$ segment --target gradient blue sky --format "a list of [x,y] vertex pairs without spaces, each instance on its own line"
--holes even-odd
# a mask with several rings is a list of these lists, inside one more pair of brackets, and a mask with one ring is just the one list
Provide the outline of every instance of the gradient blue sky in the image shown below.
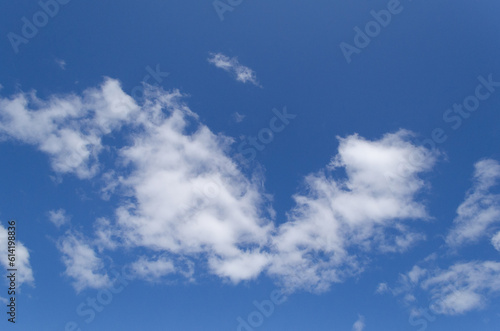
[[[355,46],[355,27],[363,28],[375,18],[370,14],[396,5],[394,1],[339,0],[335,1],[245,0],[219,17],[212,1],[73,1],[59,5],[58,12],[16,51],[9,40],[9,32],[23,37],[23,16],[30,22],[43,9],[37,1],[3,1],[0,13],[0,155],[0,224],[5,227],[9,219],[17,220],[17,238],[29,251],[28,275],[20,289],[16,326],[9,325],[2,310],[1,329],[27,330],[71,330],[71,321],[82,330],[238,330],[240,316],[245,322],[256,309],[253,302],[269,300],[274,290],[285,290],[287,298],[253,330],[384,330],[498,330],[500,319],[500,193],[498,183],[500,176],[500,83],[485,87],[484,80],[500,81],[500,3],[493,1],[450,1],[401,0],[389,23],[347,62],[340,46],[343,42]],[[206,235],[212,244],[186,243],[190,237],[171,235],[181,243],[174,250],[152,244],[147,236],[132,243],[133,228],[120,226],[116,210],[127,203],[141,204],[138,188],[149,173],[162,189],[147,197],[159,205],[142,202],[144,208],[182,208],[168,199],[184,193],[160,180],[148,166],[167,154],[176,170],[192,165],[192,158],[181,159],[165,145],[182,136],[188,148],[200,125],[214,133],[198,139],[205,147],[192,154],[200,163],[185,173],[180,188],[188,189],[215,162],[231,161],[233,168],[227,165],[208,171],[212,178],[230,178],[227,190],[237,187],[250,194],[248,201],[229,203],[218,191],[212,199],[226,212],[237,210],[256,226],[254,240],[242,241],[248,229],[238,224],[236,257],[217,247],[218,236]],[[164,89],[154,95],[168,97],[177,89],[183,97],[162,103],[165,124],[173,112],[187,106],[198,118],[185,111],[177,114],[191,124],[161,141],[146,139],[152,122],[139,122],[135,116],[154,113],[143,97],[133,100],[125,95],[140,90],[145,77],[158,68],[163,73],[160,80],[147,81]],[[87,134],[95,131],[102,149],[94,163],[84,160],[76,168],[60,168],[72,150],[50,153],[42,147],[48,136],[64,128]],[[164,262],[157,278],[136,268],[134,276],[88,324],[77,307],[103,293],[114,277],[112,269],[130,268],[143,260]],[[258,135],[283,108],[296,116],[250,161],[241,157],[239,145]],[[66,112],[58,119],[13,121],[14,114],[54,110],[54,100],[71,100],[77,96],[91,111],[74,120]],[[120,98],[133,115],[106,128],[96,117],[114,109],[92,100]],[[476,94],[478,85],[485,98],[454,130],[453,106]],[[429,156],[420,164],[412,164],[409,175],[396,174],[395,182],[382,177],[400,169],[400,159],[414,151],[427,151]],[[99,219],[106,218],[114,247],[97,240]],[[164,220],[154,210],[143,210],[142,227],[152,228]],[[160,152],[126,158],[121,153],[131,147],[149,148]],[[426,143],[436,129],[448,138],[433,149]],[[296,203],[294,196],[299,194],[322,211],[316,213]],[[185,195],[191,207],[207,208],[199,194]],[[213,254],[232,265],[214,268]],[[99,170],[87,175],[77,171],[97,163]],[[308,174],[314,183],[330,187],[325,192],[304,181]],[[335,247],[335,237],[350,254],[345,258]],[[255,252],[255,263],[248,263],[242,252]],[[329,225],[341,224],[339,232],[328,233]],[[6,284],[1,283],[0,298],[7,298]],[[379,197],[391,197],[390,205],[381,205]],[[171,239],[167,230],[159,239],[162,244]],[[107,183],[117,187],[103,195]],[[301,255],[299,263],[290,258],[292,253]],[[54,145],[69,142],[59,136]],[[99,88],[113,85],[112,93]],[[29,97],[33,90],[42,101]],[[134,180],[125,185],[120,176]],[[30,100],[23,105],[15,96]]]

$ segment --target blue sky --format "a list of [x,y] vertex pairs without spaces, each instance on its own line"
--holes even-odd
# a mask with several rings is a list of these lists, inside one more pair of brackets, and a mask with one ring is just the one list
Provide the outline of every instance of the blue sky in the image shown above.
[[[0,18],[0,153],[0,244],[6,248],[8,220],[17,220],[18,284],[16,326],[2,312],[1,329],[36,330],[398,330],[497,330],[500,322],[500,129],[500,90],[499,3],[492,1],[295,1],[224,0],[218,1],[108,1],[44,0],[2,3]],[[8,282],[1,281],[0,302],[6,308]],[[6,255],[0,264],[6,270]]]

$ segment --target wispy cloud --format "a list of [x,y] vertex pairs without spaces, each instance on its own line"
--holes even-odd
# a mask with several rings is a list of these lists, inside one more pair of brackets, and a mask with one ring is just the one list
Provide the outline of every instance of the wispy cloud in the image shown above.
[[364,316],[360,315],[358,315],[358,319],[353,325],[352,330],[355,331],[363,331],[365,328],[365,320]]
[[64,70],[66,69],[66,65],[67,65],[65,60],[59,59],[55,59],[55,63],[60,67],[60,69]]
[[500,222],[500,195],[491,193],[492,188],[498,185],[498,181],[500,178],[500,165],[496,160],[486,159],[476,163],[475,168],[473,185],[464,202],[457,209],[457,216],[454,221],[454,226],[447,236],[446,241],[450,246],[455,247],[463,244],[475,242],[490,233],[490,229],[494,223]]
[[234,118],[235,122],[240,123],[243,121],[246,116],[238,113],[239,112],[235,112],[233,115],[233,120]]
[[386,289],[394,295],[403,297],[403,301],[409,306],[411,311],[418,311],[416,296],[423,293],[427,299],[429,310],[435,314],[446,315],[457,315],[484,308],[494,297],[500,297],[500,262],[492,261],[480,261],[458,262],[445,269],[440,268],[429,261],[425,261],[415,266],[410,271],[399,276],[398,284],[393,288]]
[[489,298],[500,295],[500,263],[492,261],[483,261],[485,262],[473,261],[475,262],[458,263],[445,270],[434,271],[432,276],[424,280],[421,285],[423,289],[430,292],[432,302],[430,306],[433,311],[440,314],[455,315],[482,308],[487,304]]
[[[500,262],[492,261],[457,261],[446,269],[436,266],[437,254],[433,254],[418,265],[414,266],[410,272],[400,275],[398,285],[391,289],[385,286],[386,290],[397,296],[403,296],[405,302],[411,307],[414,312],[418,310],[414,305],[416,301],[416,294],[423,291],[429,298],[429,307],[435,314],[456,315],[484,308],[492,298],[500,296]],[[500,221],[500,195],[492,193],[493,188],[497,185],[500,178],[500,165],[497,161],[490,159],[478,161],[474,166],[475,168],[472,187],[466,195],[465,199],[457,209],[457,215],[453,227],[446,237],[447,247],[456,248],[469,243],[474,243],[487,236],[494,230],[494,224]],[[500,232],[490,238],[493,246],[500,251]]]
[[68,223],[70,219],[70,217],[65,213],[67,212],[63,209],[59,209],[57,210],[53,210],[48,212],[49,220],[58,228]]
[[474,261],[466,263],[458,263],[445,270],[434,271],[432,276],[424,280],[421,285],[423,289],[430,292],[432,298],[431,309],[436,313],[452,315],[459,314],[484,307],[487,301],[489,296],[500,294],[500,263],[491,261],[479,262]]
[[500,252],[500,231],[498,232],[497,232],[495,236],[493,236],[491,241],[493,246],[496,247],[494,248]]
[[149,259],[143,256],[136,261],[131,264],[131,268],[134,273],[140,278],[145,279],[152,281],[158,280],[165,276],[174,272],[175,271],[175,267],[173,262],[165,257],[160,257]]
[[261,87],[257,79],[254,71],[248,67],[241,65],[236,57],[231,58],[221,53],[210,53],[210,57],[208,59],[209,63],[213,64],[217,67],[222,69],[232,74],[238,82],[239,81],[245,83],[249,82],[257,86]]

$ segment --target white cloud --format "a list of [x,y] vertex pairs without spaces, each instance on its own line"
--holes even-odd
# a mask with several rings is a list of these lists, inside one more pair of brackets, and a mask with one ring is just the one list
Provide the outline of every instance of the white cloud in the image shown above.
[[233,118],[237,123],[241,123],[244,119],[247,116],[237,113],[239,112],[235,112],[234,114],[233,112]]
[[101,252],[106,249],[111,250],[115,250],[119,246],[117,234],[112,229],[110,220],[103,218],[98,218],[94,224],[94,232],[95,236],[94,243],[97,248],[99,252]]
[[414,266],[410,272],[407,275],[409,279],[412,283],[418,283],[422,277],[426,275],[427,274],[427,270],[425,269],[423,269],[418,266]]
[[383,294],[389,291],[390,291],[389,287],[387,283],[379,283],[375,292],[375,293],[379,294]]
[[143,256],[138,259],[138,260],[131,264],[131,268],[135,275],[141,278],[147,279],[152,281],[157,280],[164,276],[174,272],[175,271],[175,267],[173,262],[162,256],[156,259],[149,259]]
[[454,226],[446,238],[446,243],[453,247],[468,243],[472,243],[477,241],[488,234],[493,224],[500,222],[500,195],[491,193],[491,189],[497,185],[500,178],[500,165],[496,160],[487,159],[477,162],[475,165],[474,180],[472,188],[468,193],[464,201],[457,209],[457,216],[454,221]]
[[490,261],[472,261],[470,262],[460,262],[452,265],[447,269],[441,269],[435,266],[425,268],[418,266],[414,266],[411,271],[406,274],[401,274],[397,286],[391,290],[392,294],[396,296],[403,296],[403,301],[410,306],[412,311],[417,311],[416,295],[419,290],[430,298],[428,306],[434,314],[451,315],[456,315],[463,314],[467,312],[484,308],[492,298],[500,296],[500,262]]
[[[30,263],[30,255],[28,250],[25,245],[16,238],[15,247],[15,267],[17,270],[16,277],[16,281],[19,286],[24,283],[28,284],[33,285],[34,280],[33,273]],[[8,229],[9,225],[6,225],[4,228],[0,223],[0,246],[4,252],[7,252],[8,245],[9,239]],[[3,258],[0,260],[0,264],[4,270],[11,268],[9,265],[9,258],[7,253],[2,253]]]
[[493,236],[491,242],[495,249],[500,252],[500,231],[496,233],[497,234]]
[[210,57],[208,59],[209,63],[213,64],[217,67],[226,71],[230,73],[234,76],[236,80],[245,83],[250,82],[255,85],[261,87],[257,80],[255,72],[251,69],[245,66],[241,65],[236,57],[230,58],[223,54],[219,53],[210,53]]
[[268,263],[268,258],[261,250],[268,243],[273,224],[263,213],[267,203],[260,186],[261,179],[249,180],[240,172],[237,165],[225,154],[232,140],[226,137],[213,134],[208,128],[197,121],[197,116],[178,100],[182,96],[176,91],[170,93],[149,91],[148,100],[141,110],[145,117],[142,121],[142,132],[134,136],[130,144],[119,151],[119,162],[125,166],[115,184],[130,198],[116,209],[116,222],[99,229],[99,237],[114,236],[121,239],[122,244],[128,247],[144,247],[156,251],[197,258],[206,258],[211,272],[235,282],[256,277]]
[[451,315],[461,314],[473,310],[482,308],[487,302],[489,296],[498,296],[500,293],[500,262],[486,261],[482,262],[476,261],[464,263],[458,263],[452,266],[447,270],[434,271],[432,276],[422,282],[422,288],[430,292],[432,298],[431,309],[437,313]]
[[98,170],[97,158],[102,149],[101,137],[119,128],[124,124],[132,122],[134,117],[139,109],[131,97],[125,94],[116,80],[107,79],[98,89],[89,89],[84,92],[83,97],[74,95],[58,96],[52,97],[46,101],[38,99],[34,93],[20,93],[10,98],[0,98],[0,138],[17,140],[33,145],[50,156],[53,170],[60,173],[74,173],[80,178],[89,178],[95,175]]
[[[32,94],[21,94],[9,99],[0,99],[0,134],[34,145],[50,156],[53,168],[60,173],[73,173],[84,179],[94,176],[101,167],[104,171],[102,195],[107,200],[113,194],[120,197],[114,216],[108,219],[100,217],[94,225],[94,238],[86,240],[79,234],[68,233],[59,243],[68,276],[73,277],[76,291],[89,287],[104,287],[110,281],[95,250],[144,249],[158,258],[140,258],[133,265],[151,269],[156,274],[181,272],[173,261],[183,260],[190,266],[193,261],[209,268],[209,272],[235,283],[256,278],[266,271],[290,291],[299,288],[314,291],[326,290],[329,286],[363,270],[367,253],[403,252],[425,236],[412,230],[409,220],[428,218],[425,208],[414,196],[426,185],[419,175],[433,166],[437,156],[411,143],[411,133],[402,130],[371,141],[356,135],[341,138],[338,154],[327,168],[305,177],[307,193],[294,195],[296,206],[288,215],[288,221],[276,229],[273,223],[274,213],[269,195],[265,194],[262,177],[257,175],[247,178],[228,154],[233,139],[210,131],[182,101],[179,91],[168,91],[146,86],[144,104],[138,105],[122,91],[117,81],[108,79],[99,88],[86,90],[82,97],[73,95],[53,97],[46,101],[40,101]],[[99,153],[109,148],[102,143],[102,137],[127,125],[134,130],[122,130],[125,146],[115,147],[117,159],[112,161],[113,169],[107,169],[97,161]],[[231,69],[238,63],[221,56],[212,58],[216,65]],[[407,160],[416,156],[427,155],[407,166]],[[402,164],[406,164],[404,176],[397,175]]]
[[360,315],[358,315],[358,319],[353,325],[352,330],[355,331],[363,331],[365,328],[365,320],[364,316]]
[[[116,169],[104,172],[103,196],[108,199],[110,194],[120,194],[125,202],[117,206],[115,220],[99,219],[95,225],[95,238],[92,242],[100,252],[105,249],[116,249],[120,246],[148,248],[155,251],[205,260],[212,273],[236,282],[257,277],[270,261],[263,249],[268,245],[273,226],[270,216],[272,213],[268,198],[262,191],[262,178],[256,176],[250,180],[243,175],[234,161],[227,155],[232,139],[221,135],[216,135],[198,121],[197,116],[179,99],[183,96],[177,91],[168,92],[147,86],[144,92],[145,100],[141,107],[122,91],[117,81],[108,78],[100,88],[86,90],[82,98],[76,95],[53,97],[46,101],[40,101],[33,95],[19,94],[10,99],[0,99],[0,131],[5,137],[17,139],[36,146],[50,156],[55,171],[74,173],[84,179],[94,176],[100,166],[97,159],[99,152],[109,147],[102,144],[101,137],[126,125],[133,126],[133,133],[123,138],[129,144],[117,150]],[[67,267],[66,274],[75,278],[75,289],[80,290],[86,287],[100,287],[108,281],[107,276],[98,272],[102,266],[91,246],[77,235],[69,235],[59,243]],[[53,213],[54,220],[60,222],[62,214]]]
[[59,210],[55,210],[49,211],[48,216],[49,214],[49,219],[55,226],[59,228],[69,222],[70,218],[66,213],[67,212],[63,209],[57,209]]
[[110,285],[110,280],[104,269],[104,264],[89,243],[81,234],[69,232],[58,241],[58,248],[63,255],[62,260],[66,267],[65,275],[73,279],[73,285],[76,291],[79,292],[86,288],[103,288]]
[[[306,177],[307,194],[294,196],[296,206],[289,215],[289,221],[280,226],[278,233],[273,239],[275,255],[269,272],[281,278],[284,286],[291,289],[298,288],[320,291],[327,290],[331,282],[341,281],[344,277],[362,270],[363,261],[360,257],[362,252],[373,252],[404,251],[415,241],[423,238],[421,234],[414,233],[403,223],[405,219],[424,219],[428,216],[423,205],[413,199],[425,183],[417,176],[421,172],[430,170],[435,161],[435,156],[409,142],[410,132],[398,131],[397,133],[384,135],[381,140],[369,141],[354,134],[340,140],[339,153],[333,160],[329,168]],[[429,154],[425,162],[413,166],[406,176],[386,176],[386,172],[395,172],[401,163],[414,153]],[[334,171],[344,169],[347,175],[346,179],[334,178]],[[350,254],[350,250],[359,250],[360,252]]]

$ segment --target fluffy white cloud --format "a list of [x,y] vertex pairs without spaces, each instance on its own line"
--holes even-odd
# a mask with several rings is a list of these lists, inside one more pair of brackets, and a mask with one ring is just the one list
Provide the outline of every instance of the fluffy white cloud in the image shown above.
[[57,210],[53,210],[48,212],[49,220],[58,228],[68,223],[70,219],[70,217],[65,213],[67,212],[63,209],[59,209]]
[[[213,273],[235,282],[256,277],[270,261],[263,249],[268,243],[273,227],[268,199],[262,189],[262,178],[249,179],[241,173],[236,163],[226,154],[233,139],[212,133],[207,127],[199,123],[196,115],[180,101],[181,95],[178,91],[167,92],[146,86],[144,103],[140,106],[124,93],[116,80],[107,79],[100,87],[86,90],[82,96],[73,95],[52,97],[47,101],[38,100],[34,94],[19,94],[11,98],[0,99],[0,132],[3,136],[34,145],[50,156],[54,170],[63,173],[74,173],[81,178],[89,178],[95,175],[99,167],[98,154],[109,146],[103,146],[101,138],[115,130],[119,130],[125,125],[130,125],[129,135],[124,137],[127,145],[118,150],[117,168],[105,172],[103,195],[106,199],[112,194],[120,194],[125,201],[117,207],[115,220],[99,219],[95,225],[96,238],[92,242],[100,252],[105,249],[115,249],[119,246],[148,248],[155,251],[203,259]],[[100,287],[107,283],[108,277],[97,272],[102,266],[92,247],[79,236],[69,235],[59,243],[67,269],[65,273],[75,279],[75,289],[80,290],[86,287]],[[64,216],[60,210],[49,214],[56,224],[62,224]],[[237,66],[234,70],[242,80],[245,76],[245,68]]]
[[148,100],[140,111],[146,116],[142,121],[142,132],[134,136],[130,144],[119,151],[119,162],[126,168],[116,181],[116,186],[130,198],[117,208],[115,222],[99,229],[99,236],[104,238],[114,236],[126,247],[144,247],[156,251],[207,259],[211,272],[236,282],[256,277],[269,262],[267,256],[262,250],[268,243],[273,224],[264,212],[267,202],[260,186],[260,179],[249,180],[239,171],[237,166],[226,154],[232,140],[226,137],[213,134],[207,127],[198,123],[196,115],[180,102],[178,92],[169,93],[152,90],[147,93]]
[[[32,269],[30,263],[30,255],[28,250],[24,244],[16,240],[15,251],[15,267],[17,270],[16,277],[16,281],[19,286],[24,283],[32,285],[34,281]],[[9,261],[7,252],[8,242],[8,225],[4,228],[0,223],[0,246],[3,250],[2,254],[2,258],[0,260],[0,264],[4,270],[11,268],[9,265]]]
[[[406,219],[425,219],[427,215],[424,206],[415,200],[414,196],[425,185],[417,174],[431,169],[437,157],[423,148],[414,145],[409,141],[410,133],[406,131],[398,131],[397,133],[387,134],[379,140],[370,141],[354,135],[341,139],[338,154],[327,169],[306,177],[307,194],[294,196],[296,206],[289,215],[289,221],[280,226],[277,235],[273,237],[274,257],[268,272],[281,278],[283,285],[288,288],[302,288],[319,291],[326,290],[332,282],[341,281],[345,276],[361,271],[363,267],[362,261],[359,257],[362,252],[373,251],[385,252],[390,251],[404,251],[417,240],[423,239],[423,235],[412,232],[408,226],[402,222]],[[401,164],[406,162],[413,154],[426,155],[419,163],[413,163],[404,176],[387,176],[397,173]],[[347,178],[334,177],[335,171],[345,170]]]
[[99,88],[86,90],[82,97],[74,95],[55,96],[46,101],[37,98],[34,92],[30,93],[20,93],[10,98],[0,98],[0,136],[6,139],[15,139],[33,145],[50,156],[52,167],[56,172],[65,173],[74,173],[80,178],[88,178],[94,176],[98,169],[97,158],[102,149],[101,137],[120,127],[124,124],[132,121],[134,116],[139,109],[131,97],[124,93],[116,80],[107,79]]
[[261,86],[257,80],[255,72],[251,69],[245,66],[241,65],[236,57],[230,58],[223,54],[219,53],[211,53],[208,59],[209,63],[213,64],[217,67],[226,71],[234,75],[235,79],[238,81],[245,83],[249,82],[257,86]]
[[365,321],[364,316],[360,315],[359,314],[358,319],[353,325],[352,330],[355,331],[363,331],[365,328]]
[[[58,243],[68,275],[73,278],[75,290],[80,291],[87,287],[98,288],[110,283],[97,252],[125,248],[146,250],[152,257],[135,259],[132,265],[137,276],[158,278],[169,273],[193,273],[180,271],[176,261],[207,266],[210,272],[235,283],[255,278],[265,272],[276,278],[288,291],[300,288],[315,291],[326,290],[331,284],[363,270],[368,252],[381,253],[405,251],[425,236],[414,231],[407,220],[427,219],[426,208],[414,197],[426,185],[419,175],[433,166],[437,156],[411,142],[411,133],[402,130],[371,141],[356,135],[340,138],[339,151],[327,168],[305,177],[307,193],[294,195],[296,206],[288,215],[288,221],[275,229],[270,197],[265,193],[261,176],[246,177],[227,153],[234,139],[212,133],[182,101],[179,91],[168,92],[146,86],[143,104],[138,105],[122,91],[117,81],[108,79],[98,88],[86,90],[82,96],[58,96],[42,102],[32,94],[21,94],[9,99],[0,99],[0,134],[34,145],[50,156],[54,170],[64,173],[74,173],[81,178],[90,178],[103,168],[103,199],[116,195],[120,198],[113,217],[96,219],[93,239],[84,239],[80,234],[68,233]],[[210,61],[217,66],[234,73],[243,81],[256,81],[253,72],[220,54],[215,54]],[[120,130],[126,125],[130,130],[122,130],[124,146],[105,146],[100,138],[112,132]],[[115,147],[112,169],[104,168],[107,164],[98,164],[98,154],[110,147]],[[56,224],[63,223],[64,213],[55,210],[51,216]]]
[[457,216],[454,221],[454,226],[446,238],[446,243],[453,247],[456,247],[463,244],[474,242],[487,235],[493,224],[500,222],[500,195],[491,193],[491,189],[497,185],[500,177],[500,165],[496,160],[487,159],[477,162],[475,165],[474,180],[472,188],[468,193],[464,202],[457,208]]
[[62,260],[66,267],[65,275],[73,279],[73,285],[76,291],[79,292],[86,288],[104,288],[111,284],[107,273],[103,270],[104,264],[100,258],[96,254],[90,243],[81,234],[68,232],[58,241],[58,248],[63,255]]

